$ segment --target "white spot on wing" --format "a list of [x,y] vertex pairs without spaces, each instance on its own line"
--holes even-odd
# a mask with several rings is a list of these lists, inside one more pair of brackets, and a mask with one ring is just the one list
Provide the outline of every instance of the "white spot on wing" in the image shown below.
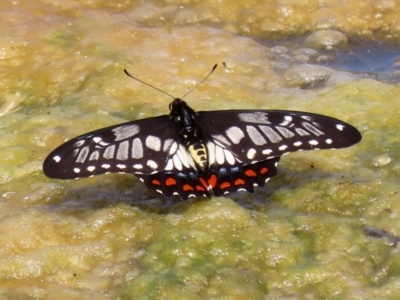
[[92,140],[96,143],[98,143],[102,141],[102,138],[98,137],[93,137]]
[[288,126],[292,121],[292,117],[290,115],[286,115],[285,117],[284,115],[284,121],[279,124],[281,126]]
[[325,134],[313,125],[310,123],[306,122],[302,122],[302,124],[304,127],[305,128],[312,133],[317,136],[318,136]]
[[72,170],[76,173],[80,173],[80,168],[75,168]]
[[158,166],[156,162],[152,160],[148,160],[147,162],[147,166],[148,166],[153,169],[156,169]]
[[115,145],[110,145],[112,146],[107,147],[104,152],[103,155],[104,158],[107,159],[113,159],[115,150]]
[[142,141],[138,138],[136,138],[132,141],[131,156],[134,159],[139,159],[143,157],[143,148]]
[[124,164],[117,164],[116,167],[120,169],[125,169],[126,167],[126,165]]
[[104,169],[109,169],[111,167],[110,164],[103,164],[100,166]]
[[318,141],[314,140],[310,140],[309,143],[311,145],[318,145]]
[[301,136],[306,136],[310,135],[308,132],[301,128],[297,127],[296,129],[295,127],[296,132]]
[[173,142],[173,144],[171,146],[169,153],[171,155],[175,154],[178,148],[178,144],[177,142]]
[[117,127],[111,130],[113,133],[114,131],[115,138],[116,136],[115,141],[118,141],[126,139],[131,137],[135,135],[139,132],[139,126],[135,124],[131,124],[133,125],[125,125]]
[[146,139],[145,143],[148,148],[158,152],[161,150],[161,141],[159,137],[149,135]]
[[61,158],[61,157],[57,155],[53,157],[53,159],[56,163],[60,162]]
[[222,148],[218,146],[217,145],[215,155],[217,163],[219,164],[223,164],[225,160],[224,157],[224,153]]
[[281,145],[279,148],[279,150],[283,151],[287,149],[287,145]]
[[168,139],[164,141],[163,147],[163,151],[166,152],[167,152],[167,151],[170,147],[173,141],[173,139]]
[[168,171],[173,170],[173,163],[172,159],[169,159],[167,162],[166,166],[165,166],[164,170]]
[[344,127],[345,126],[341,124],[337,124],[336,127],[339,131],[343,131]]
[[254,159],[256,152],[257,151],[253,148],[250,148],[247,153],[247,158],[250,159]]
[[87,169],[89,172],[93,172],[95,170],[95,166],[88,166]]
[[226,130],[226,134],[231,141],[235,144],[238,144],[245,136],[242,130],[234,125]]
[[76,160],[77,163],[83,163],[86,159],[88,155],[89,151],[89,147],[87,146],[83,148],[82,148]]
[[180,171],[182,170],[182,164],[181,160],[180,160],[178,155],[174,155],[172,159],[173,159],[173,161],[175,168],[176,169]]
[[278,126],[276,126],[276,128],[279,132],[284,138],[290,138],[294,136],[296,135],[288,129],[284,127]]
[[267,155],[271,154],[273,152],[272,149],[264,149],[262,152],[262,154]]
[[332,144],[332,139],[327,139],[324,141],[328,144]]
[[139,164],[134,164],[133,167],[135,169],[142,169],[143,167],[143,165]]
[[287,114],[284,118],[286,121],[291,122],[293,120],[292,116],[288,115]]
[[224,152],[225,158],[227,162],[231,165],[234,165],[235,163],[235,159],[233,155],[230,151],[225,149]]
[[215,144],[211,142],[208,142],[207,145],[208,157],[209,161],[209,165],[213,164],[214,163],[216,158],[215,155]]
[[187,152],[184,148],[185,147],[179,147],[179,148],[176,154],[177,154],[179,158],[183,165],[187,168],[189,168],[191,163],[191,160],[189,160],[189,156]]
[[302,145],[302,142],[300,141],[298,141],[292,144],[297,147],[298,147]]
[[118,160],[126,161],[128,159],[129,147],[129,141],[127,140],[122,142],[118,145],[118,148],[116,158]]
[[250,113],[239,113],[238,116],[239,120],[243,121],[244,122],[262,124],[270,124],[272,123],[268,121],[268,117],[267,113],[261,112],[252,112]]
[[97,151],[93,151],[95,152],[92,152],[89,158],[89,161],[98,160],[99,158],[99,152]]
[[246,125],[246,130],[254,144],[259,145],[263,145],[267,143],[267,142],[265,139],[257,129],[253,126],[248,125],[247,127]]
[[282,137],[275,131],[270,127],[269,126],[265,126],[261,125],[259,127],[269,140],[273,143],[277,143],[281,141],[282,139]]

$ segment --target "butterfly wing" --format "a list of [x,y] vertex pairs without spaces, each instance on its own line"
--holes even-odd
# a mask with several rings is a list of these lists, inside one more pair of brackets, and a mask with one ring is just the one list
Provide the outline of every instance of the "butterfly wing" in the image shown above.
[[208,173],[204,174],[192,170],[174,171],[166,171],[148,175],[140,174],[134,174],[150,189],[155,190],[167,196],[178,195],[184,200],[195,197],[211,197],[211,189],[214,196],[223,196],[229,193],[240,191],[245,191],[253,193],[255,186],[264,186],[267,181],[276,175],[277,171],[277,167],[280,157],[278,157],[251,164],[239,164],[235,166],[217,166]]
[[302,150],[342,148],[358,143],[361,139],[361,135],[358,130],[351,125],[337,119],[321,115],[303,112],[293,111],[267,110],[247,111],[226,110],[222,111],[198,112],[198,120],[203,125],[204,135],[208,137],[207,145],[210,166],[227,164],[234,165],[241,163],[253,163],[276,157],[279,157],[287,153]]
[[222,196],[232,192],[243,191],[254,193],[254,186],[264,186],[268,180],[276,175],[277,171],[277,167],[280,157],[278,157],[251,164],[238,164],[235,166],[219,166],[215,167],[215,170],[210,173],[208,178],[208,182],[215,196]]
[[265,110],[251,111],[226,110],[222,111],[198,112],[198,118],[199,126],[202,130],[203,136],[207,137],[206,144],[208,153],[210,174],[207,180],[215,195],[219,196],[232,192],[243,190],[249,192],[254,192],[253,186],[262,186],[272,177],[276,175],[279,158],[286,153],[303,150],[339,148],[351,146],[361,140],[361,135],[355,127],[336,119],[316,114],[294,111]]
[[[46,175],[53,178],[68,179],[85,177],[112,172],[148,174],[163,171],[167,168],[172,166],[174,160],[185,159],[184,164],[190,167],[194,164],[190,156],[181,153],[184,148],[182,140],[176,129],[175,123],[167,116],[156,117],[124,123],[90,132],[75,138],[63,144],[54,150],[44,161],[43,170]],[[179,159],[175,158],[179,154]]]
[[122,173],[133,173],[149,188],[157,191],[167,196],[178,194],[184,199],[201,196],[210,196],[204,180],[200,178],[192,158],[188,152],[175,123],[168,115],[124,123],[90,132],[75,138],[63,144],[54,150],[44,161],[43,170],[48,177],[63,179],[73,179],[113,172]]
[[208,185],[203,177],[194,169],[185,169],[180,171],[163,171],[158,173],[146,175],[142,174],[135,174],[148,188],[154,190],[167,196],[178,195],[185,200],[189,198],[200,197],[211,197],[210,193],[208,189]]
[[267,180],[276,175],[276,169],[280,156],[289,152],[302,150],[338,148],[347,147],[361,140],[361,135],[354,127],[337,119],[309,113],[290,111],[235,111],[198,112],[195,126],[201,134],[206,145],[208,157],[208,167],[206,172],[199,172],[174,121],[168,116],[162,116],[124,123],[94,131],[70,140],[53,151],[44,161],[43,170],[46,175],[53,178],[68,179],[85,177],[112,172],[135,174],[149,188],[169,196],[177,193],[184,199],[201,196],[210,196],[210,190],[217,197],[231,192],[242,191],[254,192],[254,186],[263,186]]

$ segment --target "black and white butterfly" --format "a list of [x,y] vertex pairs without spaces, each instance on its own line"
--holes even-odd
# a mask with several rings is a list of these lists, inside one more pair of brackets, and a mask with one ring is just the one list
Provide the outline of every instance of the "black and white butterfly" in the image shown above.
[[278,162],[281,156],[287,153],[302,150],[342,148],[358,143],[362,136],[356,128],[340,120],[325,116],[306,112],[279,110],[245,110],[195,111],[189,107],[185,101],[176,98],[169,104],[170,114],[124,123],[87,133],[73,139],[56,148],[45,160],[43,166],[44,173],[51,178],[72,179],[114,172],[119,173],[133,173],[150,189],[155,190],[167,196],[178,195],[184,199],[202,196],[219,196],[238,191],[254,192],[254,186],[264,186],[265,182],[276,175]]

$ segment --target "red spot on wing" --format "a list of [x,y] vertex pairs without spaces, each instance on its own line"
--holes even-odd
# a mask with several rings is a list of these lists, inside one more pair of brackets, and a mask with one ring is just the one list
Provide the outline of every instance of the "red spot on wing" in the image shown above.
[[245,175],[251,177],[256,177],[257,174],[253,171],[253,170],[249,169],[245,171]]
[[176,180],[173,178],[168,178],[165,182],[166,186],[169,186],[176,185]]
[[213,188],[216,186],[217,182],[217,176],[214,174],[212,174],[208,181],[209,185]]
[[184,184],[182,188],[184,191],[193,191],[193,187],[187,184]]
[[220,187],[222,189],[228,188],[232,185],[228,182],[225,182],[221,184]]
[[205,191],[205,188],[201,187],[203,186],[197,185],[196,188],[197,191]]
[[261,174],[265,174],[269,171],[268,168],[264,167],[262,167],[260,171]]
[[236,186],[245,184],[245,181],[242,179],[237,179],[236,181],[235,179],[234,185]]
[[161,184],[159,180],[155,179],[153,179],[151,183],[154,185],[160,186]]

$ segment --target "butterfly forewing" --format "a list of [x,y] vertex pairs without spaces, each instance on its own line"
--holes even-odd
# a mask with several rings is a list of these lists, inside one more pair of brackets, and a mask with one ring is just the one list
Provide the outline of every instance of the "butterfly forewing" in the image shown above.
[[84,177],[112,172],[148,174],[164,171],[166,169],[177,169],[181,164],[192,168],[194,164],[187,152],[174,122],[170,120],[169,116],[161,116],[121,124],[105,128],[82,135],[67,142],[56,149],[46,158],[43,167],[44,173],[51,178],[70,179]]
[[210,166],[215,165],[236,165],[242,163],[253,163],[276,157],[279,157],[287,153],[302,150],[341,148],[350,146],[360,141],[361,136],[357,129],[346,123],[336,119],[316,114],[292,111],[268,110],[230,111],[221,111],[198,112],[198,120],[204,126],[205,134],[208,138],[207,145]]

